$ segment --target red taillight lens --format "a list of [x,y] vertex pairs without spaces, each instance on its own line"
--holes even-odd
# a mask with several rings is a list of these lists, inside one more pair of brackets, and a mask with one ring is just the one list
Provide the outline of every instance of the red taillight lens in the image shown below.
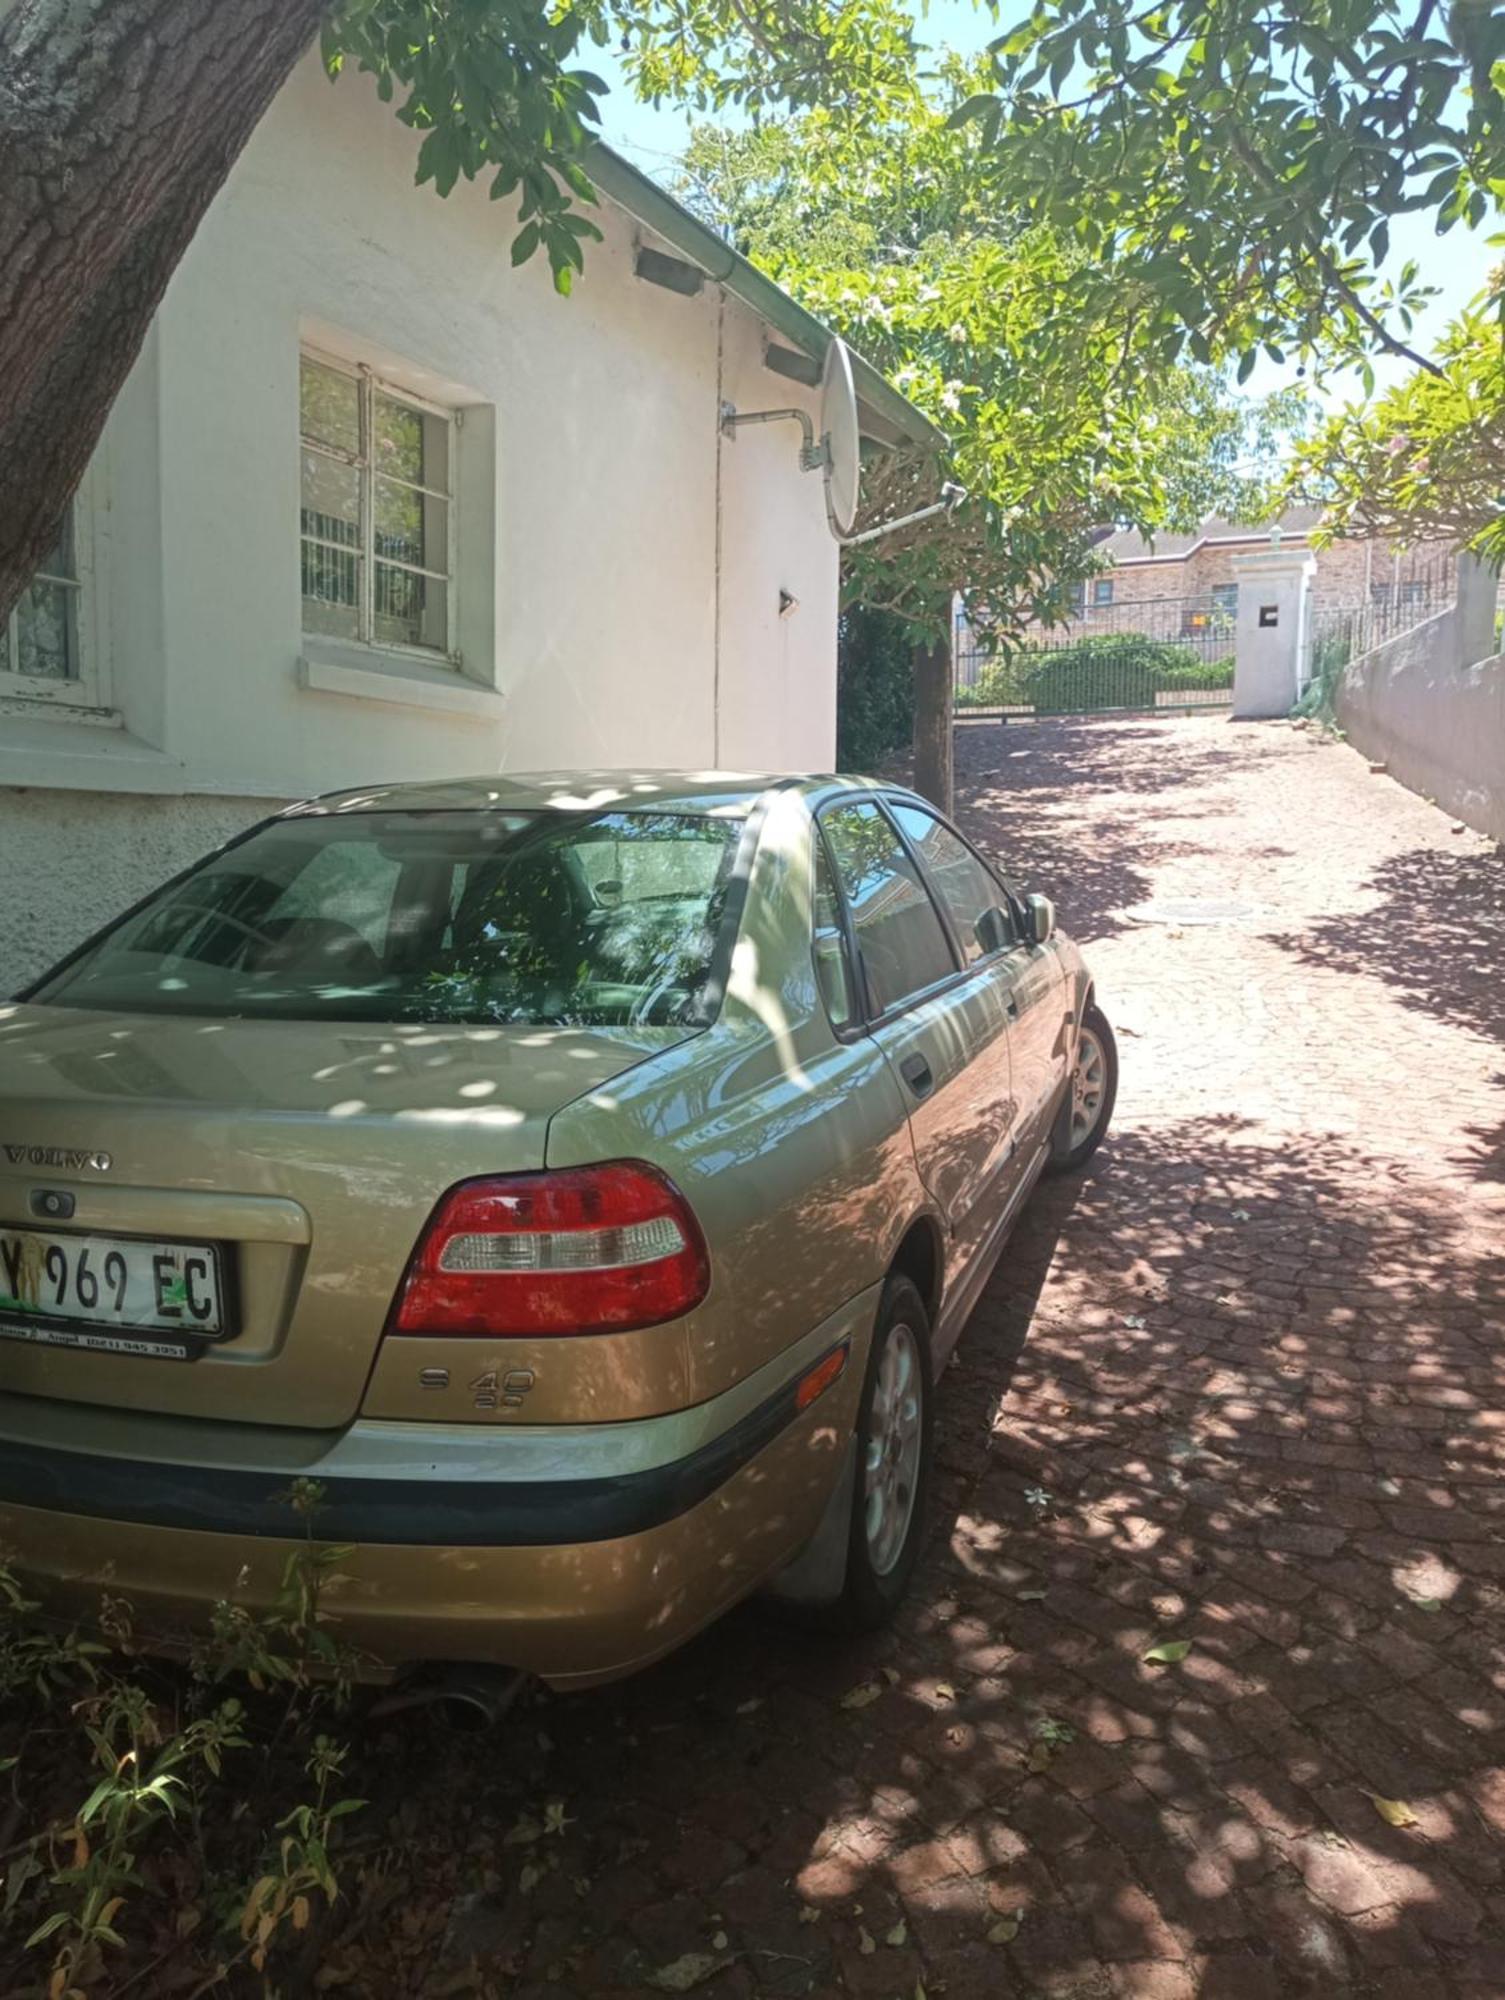
[[626,1161],[588,1167],[481,1179],[459,1184],[443,1198],[418,1245],[396,1304],[390,1330],[398,1334],[561,1335],[641,1328],[675,1318],[699,1303],[709,1287],[709,1266],[703,1238],[688,1204],[667,1177],[645,1163]]

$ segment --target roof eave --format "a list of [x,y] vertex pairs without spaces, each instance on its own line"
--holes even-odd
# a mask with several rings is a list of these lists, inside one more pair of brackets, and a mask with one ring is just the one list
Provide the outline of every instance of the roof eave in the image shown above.
[[[599,141],[586,160],[587,171],[601,192],[652,231],[816,362],[823,363],[833,332],[619,153]],[[865,433],[887,443],[899,441],[938,451],[947,447],[949,439],[860,354],[850,352],[860,412],[873,423],[864,423]]]

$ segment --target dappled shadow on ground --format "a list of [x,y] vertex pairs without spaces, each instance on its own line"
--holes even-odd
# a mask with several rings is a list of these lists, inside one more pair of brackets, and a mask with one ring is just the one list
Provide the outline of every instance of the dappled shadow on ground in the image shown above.
[[[939,1389],[935,1530],[909,1606],[890,1633],[842,1644],[789,1630],[747,1607],[650,1675],[596,1695],[539,1699],[492,1738],[460,1743],[420,1719],[372,1743],[356,1777],[371,1800],[366,1871],[320,1946],[322,1973],[363,1994],[621,1995],[653,1990],[945,2000],[1269,2000],[1346,1993],[1369,2000],[1491,2000],[1505,1992],[1505,1428],[1499,1071],[1490,1055],[1505,954],[1490,858],[1449,852],[1447,823],[1369,776],[1357,759],[1276,728],[1160,721],[961,731],[962,823],[1024,880],[1057,894],[1068,927],[1108,940],[1093,967],[1130,1018],[1121,1124],[1085,1178],[1039,1189]],[[1150,894],[1191,893],[1204,856],[1238,891],[1289,920],[1278,934],[1144,932],[1125,913]]]
[[1291,945],[1306,963],[1323,970],[1360,976],[1396,988],[1406,1003],[1424,1010],[1430,1018],[1465,1027],[1505,1046],[1505,852],[1452,854],[1436,847],[1423,847],[1393,855],[1379,864],[1364,887],[1371,900],[1363,911],[1318,919]]
[[[484,1747],[430,1737],[394,1747],[387,1774],[415,1831],[400,1906],[422,1903],[425,1858],[441,1855],[455,1896],[409,1987],[395,1917],[390,1991],[433,1991],[472,1954],[518,1995],[623,1993],[699,1970],[708,1994],[1101,1995],[1491,1994],[1505,1989],[1502,1907],[1505,1495],[1500,1479],[1505,1246],[1435,1186],[1339,1138],[1315,1139],[1295,1158],[1234,1115],[1162,1123],[1114,1139],[1087,1180],[1039,1191],[941,1386],[936,1530],[911,1603],[894,1632],[844,1645],[789,1631],[746,1609],[660,1669],[614,1691],[543,1702]],[[553,1798],[567,1823],[555,1834],[523,1835]],[[1186,1657],[1158,1664],[1145,1656],[1168,1640]]]
[[1217,854],[1225,788],[1254,764],[1288,751],[1288,739],[1251,740],[1248,728],[1232,734],[1202,718],[1193,724],[1141,721],[1063,721],[1013,726],[969,725],[956,733],[958,823],[1024,887],[1043,887],[1056,898],[1064,926],[1081,940],[1101,939],[1123,928],[1128,910],[1151,896],[1155,869],[1169,861]]
[[[1388,989],[1418,1021],[1475,1035],[1505,1054],[1505,853],[1452,853],[1437,847],[1418,847],[1381,860],[1364,884],[1364,908],[1316,918],[1304,930],[1281,941],[1305,967],[1351,980],[1367,997]],[[1454,1158],[1482,1182],[1505,1182],[1505,1126],[1474,1112],[1475,1095],[1459,1069],[1453,1114]],[[1424,1061],[1415,1064],[1406,1086],[1409,1091],[1436,1089],[1437,1080]],[[1504,1071],[1484,1085],[1490,1100],[1505,1081]]]
[[1455,855],[1432,846],[1397,854],[1380,863],[1365,887],[1374,900],[1363,912],[1320,919],[1292,944],[1306,962],[1324,970],[1360,975],[1397,988],[1404,1000],[1437,1019],[1468,1028],[1505,1046],[1505,853]]

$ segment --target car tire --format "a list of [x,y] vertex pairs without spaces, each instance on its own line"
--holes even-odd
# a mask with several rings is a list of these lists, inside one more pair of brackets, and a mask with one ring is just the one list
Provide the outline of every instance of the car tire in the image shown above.
[[933,1390],[929,1316],[916,1286],[906,1277],[894,1274],[886,1281],[876,1319],[858,1410],[855,1438],[856,1452],[845,1581],[841,1596],[822,1610],[819,1622],[825,1629],[849,1633],[873,1632],[890,1621],[905,1596],[925,1540],[932,1458]]
[[1110,1023],[1095,1003],[1090,1003],[1084,1013],[1067,1093],[1055,1127],[1048,1171],[1059,1174],[1079,1170],[1092,1157],[1107,1133],[1115,1106],[1119,1069],[1116,1042]]

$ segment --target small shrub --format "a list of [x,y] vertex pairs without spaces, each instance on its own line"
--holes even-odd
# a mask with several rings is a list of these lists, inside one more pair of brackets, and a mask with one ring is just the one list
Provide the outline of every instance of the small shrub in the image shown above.
[[1123,708],[1153,709],[1157,692],[1216,690],[1232,686],[1233,657],[1209,661],[1198,648],[1130,632],[1096,634],[1059,645],[1028,647],[991,661],[982,669],[974,686],[958,693],[958,705],[966,709],[1028,704],[1040,715],[1087,713]]
[[1155,644],[1132,635],[1121,640],[1111,637],[1087,639],[1035,657],[1027,668],[1024,681],[1037,715],[1080,713],[1125,708],[1153,708],[1158,681],[1154,659]]
[[1318,637],[1313,647],[1310,678],[1292,711],[1293,716],[1314,721],[1327,730],[1338,734],[1335,701],[1337,686],[1352,655],[1354,638],[1345,624]]
[[21,1821],[6,1858],[0,1904],[0,1990],[44,1992],[48,2000],[76,2000],[115,1989],[130,1952],[160,1938],[165,1884],[177,1898],[176,1934],[185,1952],[206,1951],[210,1972],[194,1988],[205,1993],[238,1964],[261,1972],[284,1933],[300,1931],[339,1894],[335,1865],[340,1822],[363,1802],[337,1796],[346,1753],[327,1734],[307,1735],[316,1717],[345,1705],[354,1663],[321,1616],[320,1597],[333,1565],[347,1552],[318,1544],[311,1530],[321,1491],[303,1480],[286,1496],[306,1535],[286,1565],[277,1599],[265,1613],[222,1604],[187,1673],[133,1657],[130,1606],[107,1597],[95,1622],[104,1640],[56,1629],[7,1568],[0,1567],[0,1763]]
[[914,712],[913,667],[914,634],[909,624],[893,615],[853,606],[842,613],[838,629],[837,746],[838,769],[850,771],[875,770],[912,744]]

